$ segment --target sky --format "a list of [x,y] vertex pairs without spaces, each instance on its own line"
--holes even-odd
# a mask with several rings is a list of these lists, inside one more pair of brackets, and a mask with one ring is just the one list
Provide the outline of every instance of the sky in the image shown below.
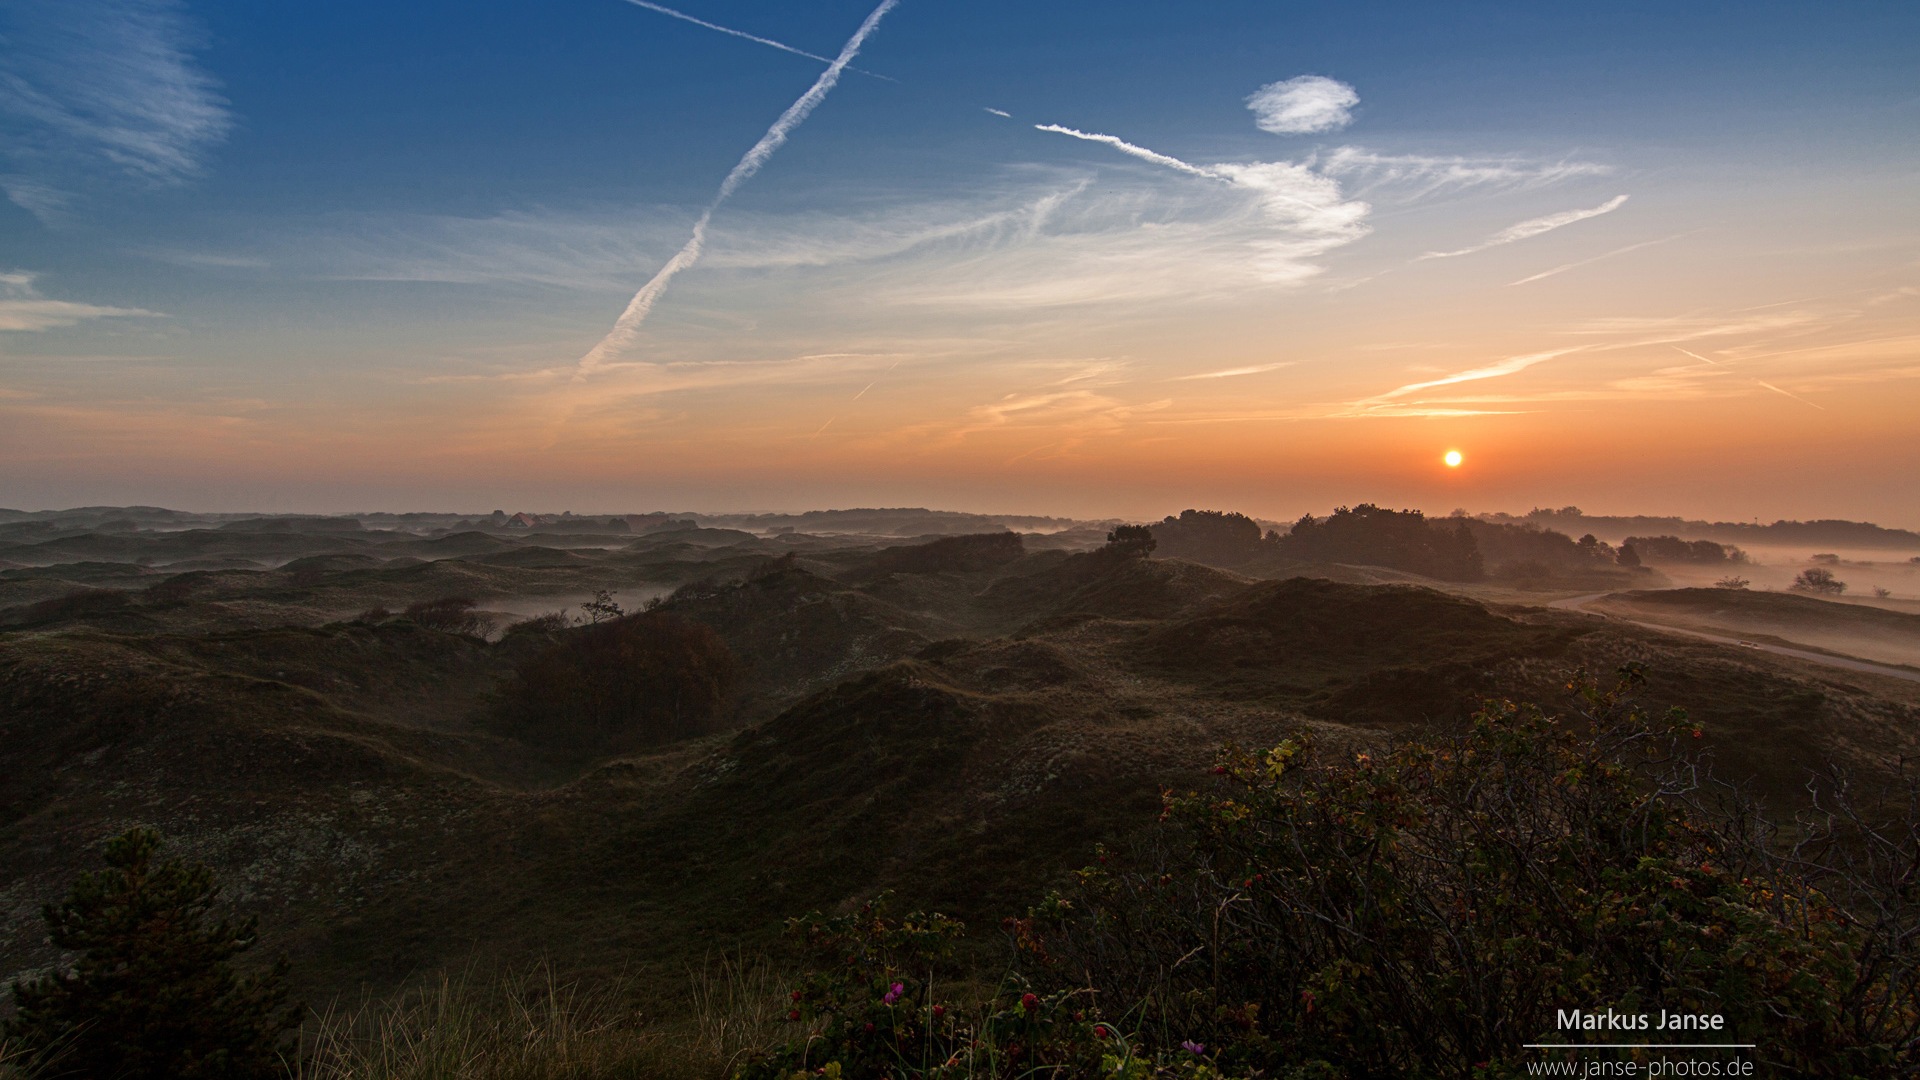
[[1560,506],[1734,520],[1842,517],[1920,528],[1920,6],[1909,3],[1012,3],[1001,0],[501,0],[280,4],[246,0],[0,0],[0,507],[139,503],[205,510],[778,510],[879,505],[1143,519],[1201,506],[1282,519],[1362,502],[1446,512]]

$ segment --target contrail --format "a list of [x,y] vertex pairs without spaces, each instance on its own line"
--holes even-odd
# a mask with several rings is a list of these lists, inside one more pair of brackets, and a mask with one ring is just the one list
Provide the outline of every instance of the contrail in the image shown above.
[[983,107],[984,111],[997,116],[1010,119],[1012,118],[1011,114],[1003,110],[991,107]]
[[743,156],[723,180],[717,192],[696,223],[687,244],[636,293],[609,333],[579,363],[575,378],[583,378],[631,344],[651,310],[674,276],[697,263],[703,251],[706,231],[715,211],[744,183],[755,174],[836,85],[842,73],[883,18],[900,0],[882,0],[812,85],[773,124]]
[[1692,351],[1670,343],[1670,347],[1684,354],[1711,365],[1720,366],[1724,366],[1721,361],[1714,360]]
[[1817,404],[1765,381],[1755,380],[1760,386],[1822,411],[1827,411],[1825,407]]
[[1147,149],[1110,135],[1085,132],[1055,124],[1035,125],[1036,130],[1062,134],[1087,141],[1109,145],[1131,156],[1192,175],[1213,179],[1231,180],[1218,171],[1193,165],[1182,160]]
[[648,0],[625,0],[630,4],[719,32],[761,44],[789,53],[825,63],[832,63],[829,58],[793,47],[777,41],[710,22]]
[[1562,265],[1509,283],[1510,286],[1522,285],[1541,280],[1582,266],[1647,247],[1668,242],[1691,234],[1693,230],[1689,232],[1621,247],[1593,257]]
[[1508,227],[1477,244],[1453,251],[1425,253],[1413,261],[1461,256],[1531,238],[1582,221],[1612,212],[1624,204],[1630,197],[1622,194],[1594,208],[1570,210],[1524,221]]
[[[832,63],[829,58],[790,46],[777,41],[707,21],[666,6],[646,0],[625,0],[630,4],[709,29],[764,45],[795,55],[811,59],[823,63]],[[855,71],[891,82],[898,80],[859,68],[850,68]]]

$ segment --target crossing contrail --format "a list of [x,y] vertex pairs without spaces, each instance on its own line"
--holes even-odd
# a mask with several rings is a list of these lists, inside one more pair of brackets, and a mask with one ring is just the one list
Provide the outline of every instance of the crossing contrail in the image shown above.
[[832,63],[829,58],[793,47],[777,41],[710,22],[648,0],[625,0],[630,4],[675,18],[695,25],[771,47],[779,50],[825,63]]
[[651,310],[674,276],[697,263],[703,252],[707,229],[716,210],[759,170],[790,134],[825,98],[884,16],[898,4],[898,0],[882,0],[811,86],[773,124],[743,156],[723,180],[715,196],[697,220],[687,243],[636,293],[609,333],[578,363],[576,380],[594,371],[631,344]]
[[[702,27],[823,63],[832,63],[830,58],[793,47],[781,42],[705,20],[664,5],[644,0],[624,0],[630,4]],[[851,69],[890,82],[898,82],[890,77],[856,68]]]

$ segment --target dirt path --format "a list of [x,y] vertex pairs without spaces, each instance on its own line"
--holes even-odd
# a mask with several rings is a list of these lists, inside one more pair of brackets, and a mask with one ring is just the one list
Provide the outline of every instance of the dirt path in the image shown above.
[[1549,602],[1546,606],[1555,609],[1573,611],[1602,618],[1606,618],[1661,632],[1682,635],[1846,669],[1887,676],[1920,683],[1920,671],[1824,653],[1769,644],[1661,624],[1628,619],[1606,613],[1587,611],[1586,605],[1611,594],[1603,592],[1566,598]]

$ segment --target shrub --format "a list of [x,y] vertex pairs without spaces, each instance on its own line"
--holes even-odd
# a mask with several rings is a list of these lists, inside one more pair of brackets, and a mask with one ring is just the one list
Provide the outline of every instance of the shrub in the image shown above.
[[1214,790],[1167,796],[1165,813],[1179,840],[1128,869],[1097,865],[1081,872],[1078,886],[1036,910],[1027,967],[1041,986],[1095,987],[1102,1015],[1125,1017],[1152,1050],[1180,1039],[1208,1044],[1221,1068],[1331,1077],[1523,1075],[1527,1042],[1558,1042],[1557,1009],[1707,1012],[1726,1016],[1726,1042],[1755,1042],[1773,1066],[1841,1075],[1886,1075],[1915,1066],[1914,905],[1897,871],[1918,853],[1911,825],[1886,854],[1894,885],[1873,894],[1905,912],[1893,920],[1856,917],[1836,904],[1843,891],[1768,853],[1745,820],[1715,819],[1697,806],[1699,770],[1681,749],[1699,735],[1681,713],[1644,716],[1626,698],[1636,673],[1607,693],[1586,685],[1574,714],[1556,719],[1531,706],[1491,703],[1459,737],[1408,741],[1374,753],[1330,754],[1299,738],[1264,753],[1226,752]]
[[1838,595],[1844,593],[1847,584],[1835,578],[1831,571],[1820,567],[1805,569],[1797,576],[1791,588],[1795,590],[1823,595]]
[[[736,1070],[733,1080],[787,1080],[822,1076],[853,1080],[949,1080],[1101,1077],[1144,1078],[1163,1074],[1136,1058],[1134,1046],[1113,1026],[1092,1015],[1089,992],[1071,987],[1040,994],[1017,979],[1004,983],[982,1001],[959,1000],[953,949],[965,926],[936,913],[917,912],[896,920],[885,915],[883,896],[848,914],[829,918],[817,914],[789,921],[789,934],[800,941],[817,966],[789,994],[788,1022],[797,1029],[784,1045]],[[1184,1051],[1189,1077],[1218,1075],[1193,1071],[1203,1061]]]
[[578,624],[573,617],[569,617],[564,611],[554,611],[537,615],[509,624],[504,631],[505,636],[528,633],[539,634],[550,634],[569,629]]
[[708,627],[665,612],[649,612],[564,631],[554,644],[521,662],[500,692],[501,715],[508,732],[530,741],[594,752],[621,752],[710,732],[717,727],[738,666],[723,640]]
[[1716,588],[1731,590],[1745,590],[1751,585],[1750,580],[1736,575],[1721,578],[1714,583]]
[[135,828],[106,843],[103,853],[108,869],[82,874],[65,902],[42,909],[54,946],[79,953],[70,970],[11,985],[17,1012],[5,1032],[32,1053],[52,1057],[40,1076],[159,1080],[231,1080],[284,1075],[285,1036],[299,1025],[305,1007],[289,1004],[284,960],[265,975],[246,978],[235,973],[231,961],[256,943],[256,923],[253,919],[212,921],[217,887],[205,866],[156,858],[162,842],[157,831]]
[[404,610],[404,616],[423,628],[444,632],[472,636],[484,636],[493,629],[494,621],[492,617],[474,610],[476,602],[466,597],[446,597],[413,603]]

